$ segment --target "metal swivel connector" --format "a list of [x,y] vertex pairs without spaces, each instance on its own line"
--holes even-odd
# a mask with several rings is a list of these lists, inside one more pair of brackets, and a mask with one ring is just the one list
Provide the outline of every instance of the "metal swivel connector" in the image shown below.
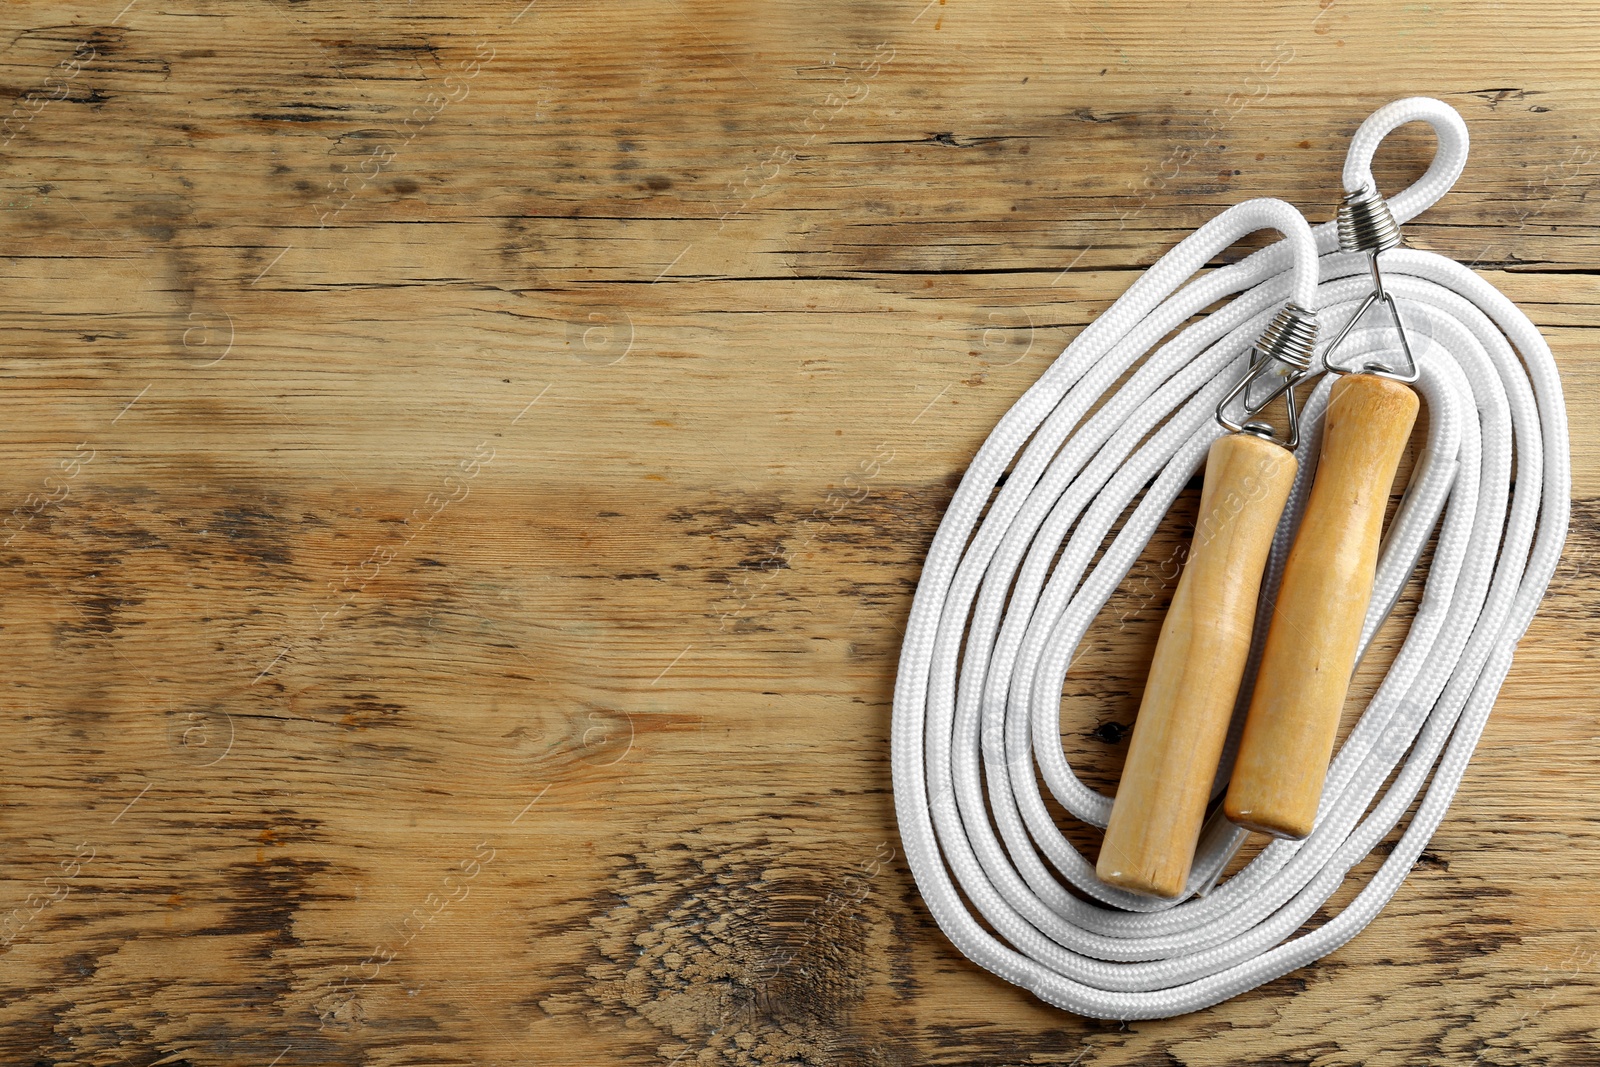
[[[1218,405],[1216,416],[1219,423],[1231,432],[1249,433],[1274,441],[1291,450],[1298,445],[1299,419],[1294,389],[1311,374],[1311,362],[1318,330],[1318,320],[1314,312],[1291,303],[1281,308],[1254,346],[1250,368]],[[1283,438],[1276,438],[1273,426],[1255,418],[1281,394],[1286,399],[1287,431]],[[1229,417],[1228,410],[1242,396],[1243,416],[1236,420]],[[1264,395],[1257,395],[1255,387],[1258,382],[1271,387]]]
[[[1330,344],[1323,357],[1328,370],[1338,373],[1373,373],[1412,383],[1418,376],[1418,369],[1396,301],[1385,289],[1378,259],[1379,253],[1403,244],[1403,236],[1386,202],[1374,189],[1368,187],[1345,195],[1337,211],[1337,232],[1341,250],[1348,252],[1368,252],[1368,264],[1374,287]],[[1379,300],[1386,305],[1396,329],[1406,358],[1406,368],[1396,368],[1370,360],[1363,368],[1339,364],[1333,358],[1333,354],[1369,308]]]

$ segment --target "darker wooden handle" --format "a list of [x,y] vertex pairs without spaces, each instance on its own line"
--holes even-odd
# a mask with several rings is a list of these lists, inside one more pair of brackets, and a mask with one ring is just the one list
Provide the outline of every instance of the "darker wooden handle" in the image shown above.
[[1191,551],[1160,634],[1097,867],[1101,880],[1142,894],[1171,898],[1183,892],[1249,649],[1262,572],[1297,466],[1291,452],[1251,434],[1234,434],[1215,441],[1208,455],[1199,515]]
[[1331,391],[1321,455],[1309,500],[1286,565],[1224,807],[1228,819],[1243,827],[1290,839],[1305,838],[1312,830],[1372,590],[1384,513],[1399,462],[1415,421],[1419,398],[1405,383],[1361,373],[1337,381]]

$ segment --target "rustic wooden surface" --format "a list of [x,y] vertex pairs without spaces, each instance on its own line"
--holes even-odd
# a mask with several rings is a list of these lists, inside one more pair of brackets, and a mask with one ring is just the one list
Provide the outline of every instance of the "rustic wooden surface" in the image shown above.
[[[40,3],[0,11],[0,84],[12,104],[0,136],[5,412],[0,424],[6,785],[0,793],[0,1052],[16,1064],[1553,1064],[1600,1064],[1600,744],[1594,721],[1600,610],[1597,334],[1600,19],[1566,4],[931,2],[801,4],[241,1]],[[898,852],[885,750],[898,639],[923,554],[958,474],[997,418],[1075,333],[1180,236],[1238,198],[1276,194],[1328,217],[1349,134],[1376,105],[1412,92],[1442,96],[1467,117],[1475,149],[1456,192],[1409,229],[1416,243],[1477,264],[1545,329],[1565,374],[1575,441],[1575,515],[1568,550],[1448,819],[1395,901],[1363,936],[1316,965],[1193,1017],[1120,1026],[1063,1015],[966,963],[933,927]],[[1099,623],[1065,693],[1065,746],[1092,782],[1113,784],[1195,498],[1191,489]],[[1431,139],[1408,131],[1381,152],[1378,176],[1390,189],[1421,172]],[[1355,686],[1369,693],[1394,628]]]

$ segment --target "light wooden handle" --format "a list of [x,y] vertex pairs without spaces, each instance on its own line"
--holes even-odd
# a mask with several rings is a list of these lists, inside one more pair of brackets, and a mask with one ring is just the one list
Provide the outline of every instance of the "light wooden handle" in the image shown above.
[[1192,549],[1161,630],[1097,866],[1101,880],[1143,894],[1168,898],[1180,895],[1186,881],[1249,649],[1260,583],[1267,555],[1297,468],[1293,455],[1277,445],[1253,435],[1235,434],[1218,439],[1210,448]]
[[1414,424],[1419,402],[1414,390],[1392,379],[1358,373],[1341,379],[1332,386],[1320,459],[1306,510],[1287,561],[1224,807],[1228,819],[1243,827],[1289,839],[1305,838],[1312,830],[1371,594],[1384,514],[1398,464]]

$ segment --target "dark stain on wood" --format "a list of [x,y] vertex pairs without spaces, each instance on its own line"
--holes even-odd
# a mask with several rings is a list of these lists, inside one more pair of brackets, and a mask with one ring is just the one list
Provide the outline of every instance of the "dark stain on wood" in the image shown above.
[[[596,955],[579,979],[538,1006],[549,1012],[580,1011],[596,1020],[642,1021],[658,1035],[640,1043],[689,1060],[750,1064],[786,1062],[914,1063],[893,1027],[863,1026],[855,1020],[874,975],[894,960],[907,977],[906,949],[888,906],[886,871],[855,866],[839,867],[831,856],[756,839],[713,851],[679,845],[633,856],[614,873],[605,893],[610,902],[591,921]],[[893,854],[864,847],[862,859]]]

